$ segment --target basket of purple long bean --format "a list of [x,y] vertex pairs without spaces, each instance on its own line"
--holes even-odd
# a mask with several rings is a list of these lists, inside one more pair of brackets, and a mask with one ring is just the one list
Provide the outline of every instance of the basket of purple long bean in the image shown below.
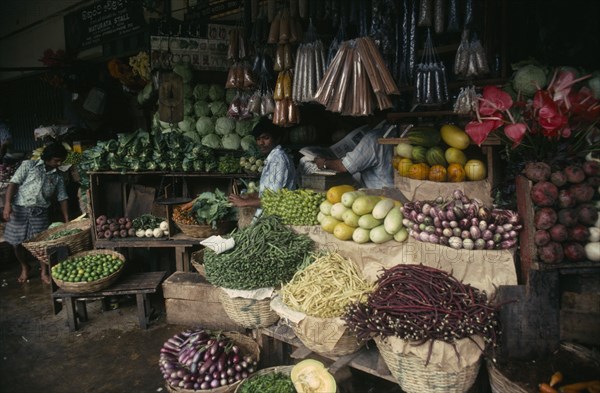
[[476,379],[480,365],[481,353],[488,347],[496,346],[496,338],[499,333],[499,323],[497,317],[497,307],[489,302],[486,293],[461,282],[447,272],[421,265],[407,265],[401,264],[384,270],[377,280],[375,289],[364,303],[355,303],[348,307],[343,319],[360,340],[368,340],[373,338],[386,364],[405,392],[417,392],[462,393],[467,391]]

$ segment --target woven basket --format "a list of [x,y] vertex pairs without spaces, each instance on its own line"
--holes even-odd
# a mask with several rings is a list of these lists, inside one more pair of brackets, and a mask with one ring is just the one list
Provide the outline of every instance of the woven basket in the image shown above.
[[226,221],[220,222],[216,229],[214,229],[209,225],[189,225],[180,223],[175,220],[175,223],[183,233],[187,236],[195,238],[206,238],[211,236],[222,235],[230,232],[235,226],[235,221]]
[[410,393],[421,393],[425,392],[436,393],[466,393],[476,380],[481,362],[480,360],[458,372],[449,372],[438,366],[430,364],[426,366],[425,361],[415,355],[394,353],[390,346],[379,338],[375,338],[376,345],[382,357],[389,369],[391,373],[398,382],[403,391]]
[[528,391],[509,379],[501,373],[499,369],[494,365],[494,362],[488,359],[486,363],[488,374],[489,381],[492,393],[528,393]]
[[191,261],[192,265],[198,272],[201,276],[205,277],[206,275],[206,271],[204,265],[204,249],[203,249],[196,251],[191,254]]
[[[53,246],[64,245],[68,247],[69,255],[92,249],[91,234],[91,223],[89,219],[84,220],[74,221],[69,222],[57,227],[44,231],[25,241],[21,244],[28,250],[41,262],[48,264],[48,259],[47,248]],[[81,232],[59,238],[52,240],[45,240],[55,233],[64,230],[69,230],[72,229],[81,229]]]
[[[120,269],[111,274],[110,275],[94,281],[88,282],[70,282],[61,280],[53,276],[54,282],[63,290],[74,293],[92,293],[107,288],[115,282],[123,271],[125,264],[123,264]],[[100,254],[105,255],[111,255],[117,257],[125,263],[125,257],[121,254],[115,251],[100,249],[81,252],[69,257],[72,258],[90,255],[96,255]]]
[[270,326],[279,320],[279,315],[272,310],[270,306],[271,298],[267,298],[260,300],[237,297],[233,298],[228,295],[223,289],[219,289],[219,298],[227,315],[230,319],[243,327],[251,329]]
[[273,366],[275,367],[270,367],[262,369],[258,371],[248,378],[240,383],[235,389],[235,393],[239,393],[247,381],[249,381],[253,378],[259,376],[269,374],[281,373],[290,377],[293,366]]
[[[238,332],[223,332],[224,335],[232,339],[240,348],[243,355],[250,355],[258,362],[260,359],[260,346],[250,337]],[[204,390],[197,390],[174,387],[167,382],[165,384],[168,391],[172,393],[234,393],[238,386],[245,380],[241,380],[232,384],[223,386],[217,388]]]
[[[365,344],[358,341],[355,335],[347,328],[336,324],[337,328],[343,328],[344,332],[334,346],[330,350],[331,345],[326,345],[322,342],[317,342],[318,338],[323,338],[322,334],[316,334],[312,337],[309,337],[303,334],[302,331],[307,331],[319,333],[323,331],[321,323],[315,322],[321,318],[305,318],[302,323],[306,324],[307,323],[315,326],[309,326],[301,330],[296,324],[290,324],[295,334],[305,347],[318,354],[329,357],[338,357],[347,355],[357,351]],[[335,318],[327,318],[331,320]]]

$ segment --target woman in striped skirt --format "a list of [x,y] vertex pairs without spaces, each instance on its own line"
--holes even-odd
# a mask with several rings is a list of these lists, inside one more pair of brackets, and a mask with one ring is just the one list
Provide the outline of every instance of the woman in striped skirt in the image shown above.
[[[58,168],[67,156],[67,151],[61,143],[53,143],[45,147],[40,159],[23,161],[10,180],[6,193],[3,217],[7,223],[4,234],[5,240],[14,247],[15,254],[22,267],[18,282],[23,283],[27,281],[31,269],[27,261],[27,250],[21,245],[24,241],[47,229],[49,222],[49,208],[55,197],[59,202],[64,221],[68,222],[68,212],[67,195],[63,178]],[[41,263],[41,277],[44,283],[51,283],[46,264]]]

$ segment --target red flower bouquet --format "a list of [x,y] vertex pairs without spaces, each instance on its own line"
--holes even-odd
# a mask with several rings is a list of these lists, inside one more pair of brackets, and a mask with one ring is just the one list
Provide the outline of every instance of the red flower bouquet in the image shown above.
[[[512,149],[532,147],[539,153],[552,153],[539,151],[541,146],[556,145],[563,142],[572,145],[571,152],[576,154],[591,151],[593,143],[588,137],[600,131],[595,127],[600,117],[600,103],[593,95],[591,90],[585,86],[577,88],[579,82],[590,77],[590,74],[577,79],[572,71],[557,71],[546,89],[539,88],[532,99],[527,100],[519,99],[514,100],[508,93],[495,86],[484,87],[475,112],[476,118],[466,125],[465,130],[476,144],[481,145],[494,130],[502,129],[501,139],[511,145]],[[525,143],[524,139],[528,140],[529,144]]]

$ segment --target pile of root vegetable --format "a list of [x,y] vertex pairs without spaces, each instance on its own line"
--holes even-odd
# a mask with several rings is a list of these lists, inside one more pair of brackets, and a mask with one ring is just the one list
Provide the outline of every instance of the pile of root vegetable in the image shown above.
[[600,197],[600,163],[593,161],[586,161],[582,163],[573,163],[563,168],[553,171],[549,164],[542,162],[531,162],[526,165],[523,174],[534,183],[531,190],[530,196],[535,208],[534,223],[535,231],[534,242],[537,247],[537,254],[540,261],[550,264],[555,264],[563,262],[600,261],[600,221],[598,211],[598,204]]
[[343,319],[360,340],[367,340],[374,337],[388,337],[395,336],[408,341],[420,343],[437,340],[453,343],[460,339],[476,335],[481,336],[487,345],[495,346],[499,330],[497,307],[489,302],[486,293],[461,282],[451,275],[441,270],[421,265],[400,264],[383,271],[376,283],[376,288],[368,297],[367,302],[351,304]]

